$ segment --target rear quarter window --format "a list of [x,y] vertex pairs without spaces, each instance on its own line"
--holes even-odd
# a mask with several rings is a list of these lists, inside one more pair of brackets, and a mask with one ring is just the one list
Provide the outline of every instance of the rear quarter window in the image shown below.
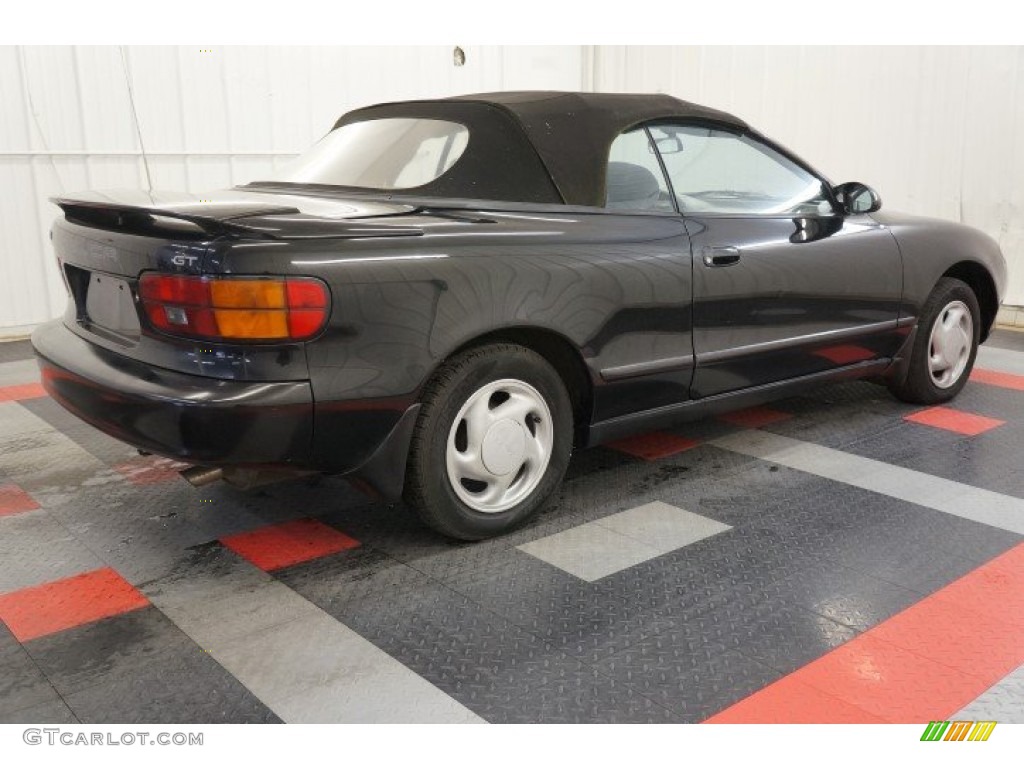
[[410,189],[426,185],[442,176],[459,160],[469,143],[469,130],[462,124],[443,120],[412,118],[382,118],[350,123],[334,129],[309,150],[283,169],[277,180],[295,183],[320,184],[391,190]]

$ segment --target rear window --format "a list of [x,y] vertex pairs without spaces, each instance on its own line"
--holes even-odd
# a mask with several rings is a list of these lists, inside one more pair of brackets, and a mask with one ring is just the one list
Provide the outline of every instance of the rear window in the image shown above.
[[439,178],[457,162],[468,144],[469,130],[459,123],[440,120],[409,118],[383,118],[346,124],[333,130],[310,149],[277,174],[277,180],[285,182],[334,185],[389,190],[408,189],[423,186]]

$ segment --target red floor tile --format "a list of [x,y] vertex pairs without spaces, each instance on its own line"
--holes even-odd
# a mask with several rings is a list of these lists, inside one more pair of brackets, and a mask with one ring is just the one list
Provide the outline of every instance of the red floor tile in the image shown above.
[[904,417],[906,421],[946,430],[969,436],[975,436],[1005,424],[1004,421],[940,406],[936,406],[919,411]]
[[962,578],[955,581],[934,595],[935,599],[951,602],[971,611],[985,614],[1003,623],[1017,627],[1020,637],[1024,637],[1024,545],[1018,545],[974,572],[972,578]]
[[986,690],[989,685],[982,680],[959,670],[948,668],[929,659],[883,641],[869,631],[800,670],[800,682],[832,695],[889,722],[898,723],[926,722],[953,714]]
[[838,365],[848,365],[866,360],[872,359],[876,357],[876,353],[866,348],[855,345],[837,345],[818,350],[812,354],[826,359]]
[[754,407],[720,415],[719,419],[735,426],[751,429],[756,429],[791,418],[793,415],[766,407]]
[[1020,661],[1020,649],[1024,642],[1024,632],[1020,627],[1002,620],[992,613],[978,612],[952,600],[937,598],[927,598],[914,606],[914,611],[904,611],[872,629],[873,636],[925,658],[983,680],[986,686],[991,686],[1016,669]]
[[30,383],[28,384],[13,385],[4,387],[0,387],[0,402],[11,401],[17,401],[42,397],[47,395],[42,385],[38,383]]
[[145,597],[111,568],[103,568],[65,579],[0,595],[0,617],[19,641],[23,642],[144,607],[150,604]]
[[885,721],[843,700],[795,680],[790,680],[778,688],[771,686],[743,700],[743,709],[731,708],[708,719],[705,723],[810,724],[835,724],[846,723],[877,724]]
[[[785,712],[804,721],[814,717],[816,722],[865,722],[856,715],[859,709],[888,722],[926,722],[951,716],[1024,661],[1024,644],[1020,640],[1024,622],[1024,544],[1020,544],[831,652],[713,716],[708,722],[778,722]],[[811,698],[805,708],[793,700],[805,696],[808,687],[827,695]]]
[[311,519],[304,519],[271,526],[221,539],[222,544],[263,570],[270,571],[290,566],[359,546],[359,542],[335,529]]
[[661,459],[689,450],[699,445],[698,441],[693,440],[666,433],[656,432],[606,443],[606,447],[650,461]]
[[1024,376],[989,370],[975,368],[970,375],[970,380],[976,382],[1020,391],[1024,391]]
[[0,517],[16,514],[22,512],[38,509],[39,505],[31,496],[17,485],[9,484],[7,485],[0,485]]

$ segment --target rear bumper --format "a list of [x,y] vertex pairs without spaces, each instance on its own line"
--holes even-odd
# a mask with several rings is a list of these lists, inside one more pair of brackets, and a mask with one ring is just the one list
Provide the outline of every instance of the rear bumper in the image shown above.
[[57,320],[43,325],[34,332],[31,340],[40,364],[44,388],[59,403],[80,418],[108,434],[140,449],[189,462],[220,465],[279,466],[303,467],[310,462],[314,415],[312,390],[308,381],[278,382],[246,382],[209,378],[155,368],[89,343]]

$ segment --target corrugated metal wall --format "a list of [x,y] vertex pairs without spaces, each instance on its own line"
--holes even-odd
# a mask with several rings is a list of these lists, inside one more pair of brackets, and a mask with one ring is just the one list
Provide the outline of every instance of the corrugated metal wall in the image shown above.
[[802,156],[835,181],[860,180],[879,190],[886,207],[961,221],[986,231],[1000,242],[1011,272],[1006,304],[1024,305],[1024,47],[713,47],[601,46],[594,51],[594,89],[608,91],[661,91],[735,113]]
[[579,89],[582,79],[579,47],[465,47],[465,66],[454,67],[452,46],[350,47],[223,47],[208,49],[182,47],[0,47],[0,244],[0,336],[15,334],[62,312],[65,297],[48,243],[48,228],[58,210],[45,200],[60,191],[147,186],[128,87],[129,80],[155,189],[200,191],[221,188],[266,176],[276,163],[302,150],[323,134],[343,111],[366,103],[479,91],[525,88]]
[[81,189],[145,186],[146,180],[128,87],[129,77],[154,188],[199,191],[223,187],[265,175],[275,164],[308,146],[346,109],[370,102],[494,89],[533,88],[662,91],[735,112],[801,154],[836,181],[858,179],[876,186],[889,207],[965,221],[997,237],[1010,263],[1011,284],[1006,303],[1024,305],[1024,47],[591,47],[466,47],[466,66],[453,67],[451,46],[397,48],[195,47],[0,47],[0,336],[14,333],[60,313],[65,299],[47,242],[49,224],[57,210],[45,201],[50,194]]

